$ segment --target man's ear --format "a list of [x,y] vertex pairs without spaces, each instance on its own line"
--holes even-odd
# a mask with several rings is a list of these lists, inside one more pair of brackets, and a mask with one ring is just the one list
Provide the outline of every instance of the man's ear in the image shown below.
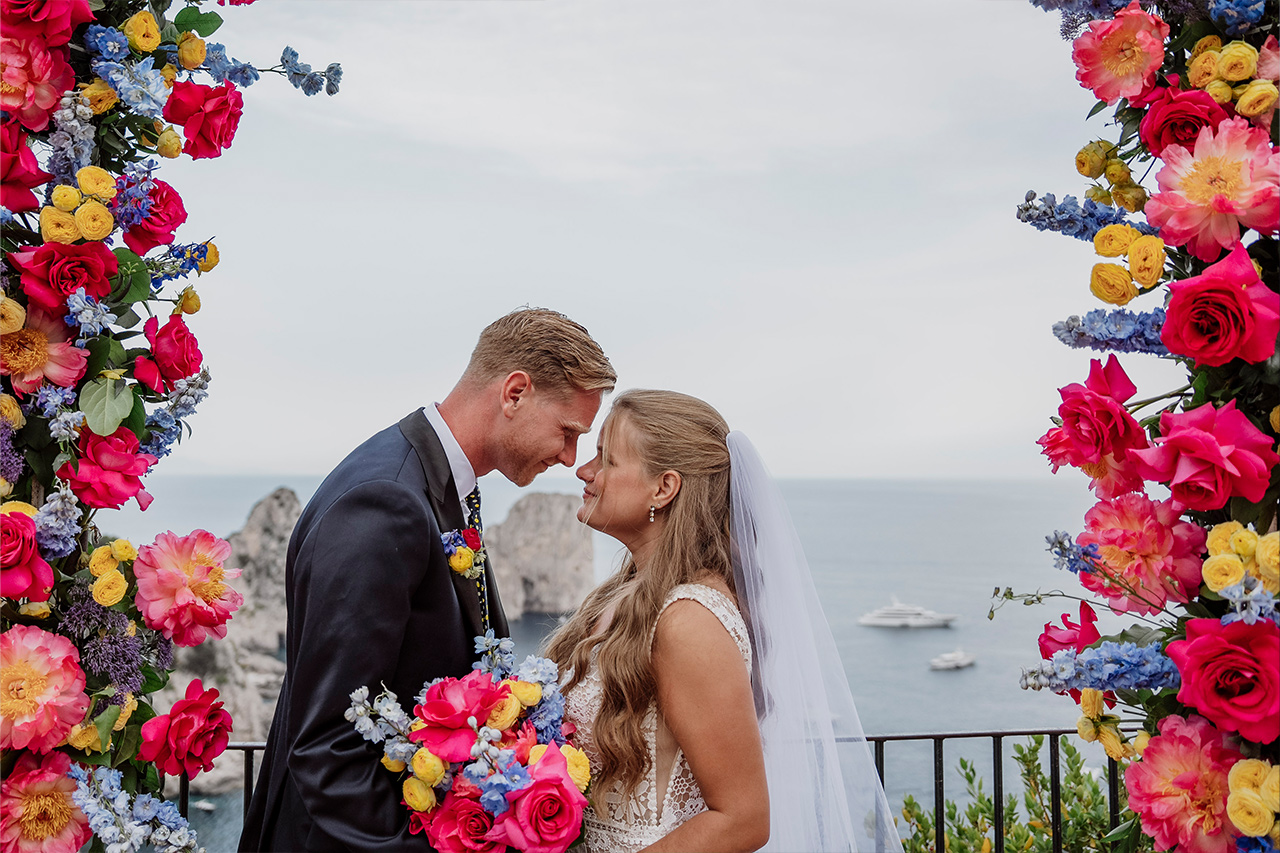
[[653,505],[660,509],[670,503],[678,493],[682,484],[681,474],[673,470],[664,471],[659,477],[657,488],[653,495]]
[[502,382],[500,388],[500,405],[505,416],[509,418],[513,416],[522,400],[527,404],[533,392],[533,384],[530,375],[521,369],[509,374]]

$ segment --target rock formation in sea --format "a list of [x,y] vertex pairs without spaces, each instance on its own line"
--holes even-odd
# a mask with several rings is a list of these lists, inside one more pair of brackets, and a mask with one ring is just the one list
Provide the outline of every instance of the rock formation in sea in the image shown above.
[[526,612],[567,613],[577,608],[594,584],[592,532],[575,518],[581,498],[566,494],[532,493],[519,499],[502,523],[485,527],[485,546],[493,562],[504,610],[509,619],[516,619]]

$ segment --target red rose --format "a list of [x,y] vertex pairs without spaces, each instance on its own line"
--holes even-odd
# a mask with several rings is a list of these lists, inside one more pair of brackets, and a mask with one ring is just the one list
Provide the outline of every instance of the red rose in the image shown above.
[[467,547],[475,551],[481,549],[482,543],[480,534],[475,530],[471,528],[465,528],[460,532]]
[[70,41],[74,29],[81,24],[95,19],[87,0],[0,0],[0,12],[3,16],[6,35],[17,37],[38,37],[51,47],[63,45]]
[[1165,88],[1151,104],[1150,108],[1141,121],[1139,128],[1140,139],[1154,156],[1159,157],[1167,146],[1177,144],[1192,151],[1201,128],[1208,127],[1216,129],[1219,123],[1229,117],[1227,112],[1206,92],[1199,90],[1182,91],[1176,88]]
[[219,690],[212,688],[205,691],[200,679],[195,679],[189,684],[184,698],[174,704],[169,714],[156,717],[143,724],[141,731],[143,741],[137,756],[144,761],[155,762],[161,772],[171,775],[180,775],[184,770],[193,779],[201,770],[208,771],[212,769],[214,760],[226,749],[232,727],[232,718],[223,708],[223,702],[217,701]]
[[27,143],[27,137],[19,124],[11,122],[0,125],[0,205],[15,213],[34,210],[40,206],[40,202],[31,190],[52,179],[52,175],[40,169],[37,157]]
[[1063,401],[1058,410],[1062,422],[1061,433],[1051,441],[1057,451],[1066,450],[1062,458],[1076,466],[1099,463],[1108,455],[1113,455],[1116,460],[1123,461],[1130,450],[1147,447],[1148,443],[1140,426],[1122,404],[1136,392],[1136,387],[1126,375],[1115,356],[1111,354],[1105,367],[1099,359],[1092,359],[1089,377],[1084,385],[1074,383],[1058,390]]
[[494,818],[480,803],[478,799],[467,796],[460,796],[456,791],[450,791],[431,815],[426,828],[429,842],[439,853],[496,853],[505,849],[505,844],[484,838],[492,827]]
[[34,602],[47,601],[54,581],[52,569],[39,553],[36,541],[36,525],[31,517],[18,511],[3,514],[3,522],[0,526],[0,596],[13,599],[26,598]]
[[164,328],[157,332],[158,319],[152,316],[144,326],[144,334],[151,345],[155,361],[140,356],[135,360],[134,373],[137,379],[157,393],[166,393],[175,381],[189,377],[199,372],[202,362],[202,354],[198,347],[196,338],[189,330],[182,315],[172,315]]
[[101,300],[111,292],[110,278],[118,272],[118,262],[116,257],[102,242],[94,241],[77,245],[57,243],[47,243],[29,250],[10,253],[7,257],[21,273],[21,286],[32,304],[39,306],[54,315],[65,315],[67,298],[83,287],[87,295]]
[[186,221],[188,216],[181,198],[174,188],[163,180],[153,179],[154,185],[148,195],[151,205],[148,216],[139,223],[123,233],[123,239],[128,248],[137,254],[142,255],[156,246],[173,242],[176,229]]
[[1186,624],[1187,639],[1169,643],[1166,651],[1183,677],[1177,700],[1192,706],[1221,729],[1238,732],[1247,740],[1269,745],[1280,737],[1280,628],[1272,620],[1259,620],[1251,625],[1239,620],[1224,626],[1218,619],[1190,619]]
[[243,107],[243,98],[230,81],[225,81],[222,87],[212,87],[184,81],[175,83],[163,111],[165,120],[183,126],[186,141],[183,150],[194,159],[220,157],[221,150],[230,147],[234,138]]
[[142,488],[141,479],[158,460],[154,455],[139,452],[139,442],[137,436],[125,426],[121,426],[110,436],[100,436],[87,429],[82,430],[79,442],[80,460],[63,463],[56,475],[66,481],[79,499],[89,506],[99,508],[120,508],[128,499],[136,497],[140,508],[144,510],[150,505],[153,497]]
[[1250,363],[1264,362],[1275,352],[1277,335],[1280,331],[1280,295],[1263,284],[1244,246],[1237,242],[1226,258],[1208,267],[1201,275],[1169,283],[1171,295],[1161,333],[1161,341],[1172,353],[1193,358],[1199,365],[1220,366],[1238,357]]

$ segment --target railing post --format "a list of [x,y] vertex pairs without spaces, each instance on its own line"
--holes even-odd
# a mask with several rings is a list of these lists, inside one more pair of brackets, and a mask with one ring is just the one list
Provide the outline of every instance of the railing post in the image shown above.
[[179,778],[179,801],[178,808],[181,815],[184,819],[189,818],[189,808],[190,778],[184,769]]
[[934,781],[935,813],[935,853],[945,853],[946,847],[945,824],[944,773],[944,758],[943,737],[934,735]]
[[877,738],[874,742],[874,758],[876,770],[882,786],[883,786],[885,774],[884,769],[884,741]]
[[255,778],[254,773],[254,749],[243,749],[244,763],[243,808],[243,814],[247,817],[249,812],[252,799]]
[[1119,826],[1119,763],[1108,757],[1108,792],[1109,814],[1109,827],[1113,830]]
[[1003,762],[1002,735],[993,735],[993,795],[994,817],[994,850],[998,853],[1004,853],[1004,805]]
[[1060,763],[1060,734],[1050,734],[1050,783],[1051,787],[1050,796],[1052,849],[1053,853],[1062,853],[1063,847],[1062,837]]

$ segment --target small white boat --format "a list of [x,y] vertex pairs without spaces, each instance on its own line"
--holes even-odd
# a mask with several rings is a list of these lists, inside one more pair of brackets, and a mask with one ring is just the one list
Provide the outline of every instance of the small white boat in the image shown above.
[[859,625],[878,627],[902,627],[913,628],[946,627],[958,617],[953,614],[940,614],[919,606],[902,604],[893,596],[892,603],[864,615],[857,620]]
[[943,653],[931,659],[929,667],[933,670],[950,670],[959,669],[973,665],[976,660],[976,656],[957,647],[954,651]]
[[209,800],[205,799],[191,801],[190,807],[205,812],[213,812],[216,808],[216,804]]

